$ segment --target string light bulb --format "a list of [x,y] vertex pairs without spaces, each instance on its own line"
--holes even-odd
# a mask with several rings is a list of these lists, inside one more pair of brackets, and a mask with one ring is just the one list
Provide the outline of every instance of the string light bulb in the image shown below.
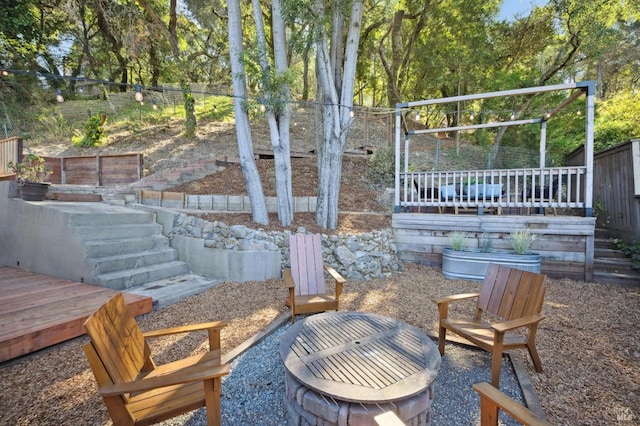
[[349,114],[350,118],[353,118],[355,115],[354,111],[352,107],[349,108],[350,110]]
[[261,103],[260,106],[260,111],[264,113],[266,110],[266,109],[265,105]]
[[135,93],[134,97],[136,101],[141,102],[143,101],[144,97],[142,93],[142,87],[140,84],[136,84],[135,87]]
[[516,116],[515,111],[512,111],[511,114],[510,119],[513,120],[514,120]]
[[154,98],[152,101],[152,106],[153,110],[157,110],[158,109],[157,102]]
[[549,119],[551,115],[550,115],[549,111],[546,111],[545,114],[545,119]]
[[416,121],[420,121],[421,117],[420,111],[418,111],[417,110],[416,115],[415,117]]
[[60,89],[56,89],[56,100],[59,104],[60,103],[64,102],[64,98]]
[[474,111],[472,110],[471,110],[469,115],[470,119],[471,120],[473,121],[475,117]]
[[581,114],[581,110],[578,109],[576,113],[579,117]]

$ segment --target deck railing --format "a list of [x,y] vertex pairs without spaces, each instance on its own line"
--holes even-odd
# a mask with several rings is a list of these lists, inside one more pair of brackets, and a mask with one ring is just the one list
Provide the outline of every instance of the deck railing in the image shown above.
[[8,139],[0,140],[0,177],[3,176],[13,175],[13,173],[8,166],[9,162],[17,163],[21,160],[23,143],[21,138],[15,137]]
[[570,167],[513,169],[493,170],[420,172],[401,173],[400,207],[406,210],[410,207],[438,207],[440,211],[447,207],[460,208],[585,208],[584,186],[586,166],[572,166]]

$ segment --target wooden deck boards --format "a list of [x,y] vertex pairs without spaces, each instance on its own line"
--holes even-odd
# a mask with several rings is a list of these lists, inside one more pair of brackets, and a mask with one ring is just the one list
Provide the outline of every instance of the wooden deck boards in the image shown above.
[[[93,286],[54,277],[36,274],[18,269],[0,266],[0,363],[85,334],[83,324],[87,317],[119,291]],[[134,316],[152,312],[152,298],[125,293],[125,299]]]

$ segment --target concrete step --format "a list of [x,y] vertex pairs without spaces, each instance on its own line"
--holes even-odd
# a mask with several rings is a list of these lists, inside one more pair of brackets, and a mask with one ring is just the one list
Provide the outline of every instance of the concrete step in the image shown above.
[[82,241],[101,240],[114,240],[128,238],[135,238],[150,237],[161,233],[162,226],[154,222],[152,223],[124,224],[118,225],[75,226],[73,228],[78,239]]
[[189,271],[187,264],[181,261],[175,261],[159,264],[140,267],[100,274],[95,277],[96,281],[103,287],[118,290],[125,290],[154,281],[170,278],[188,273]]
[[127,291],[135,294],[152,297],[154,310],[161,308],[169,304],[174,303],[186,297],[201,293],[214,286],[221,281],[194,274],[184,274],[170,278],[154,281],[143,285],[130,288]]
[[84,241],[84,245],[87,258],[97,258],[107,256],[113,256],[119,254],[133,253],[155,249],[168,248],[169,244],[168,240],[162,235],[155,235],[142,238],[125,238],[110,240],[98,240]]
[[145,251],[141,251],[125,254],[119,254],[111,256],[105,256],[94,258],[88,258],[87,261],[94,264],[94,270],[96,274],[103,274],[122,270],[131,269],[176,261],[178,257],[176,250],[166,247],[167,248]]

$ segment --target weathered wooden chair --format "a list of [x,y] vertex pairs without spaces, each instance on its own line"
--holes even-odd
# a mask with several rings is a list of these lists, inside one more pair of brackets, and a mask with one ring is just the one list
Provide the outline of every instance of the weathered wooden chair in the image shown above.
[[548,422],[541,418],[535,413],[512,399],[495,387],[485,381],[472,386],[475,391],[479,393],[480,397],[480,422],[481,426],[498,426],[498,416],[499,410],[502,410],[519,422],[527,426],[538,426],[551,425]]
[[[228,364],[221,365],[220,331],[226,324],[222,322],[213,322],[172,328],[143,333],[130,313],[121,292],[111,299],[86,320],[84,327],[90,339],[83,347],[114,425],[146,425],[155,423],[201,407],[206,406],[209,425],[221,425],[220,401],[221,377],[229,373]],[[210,351],[205,353],[158,366],[153,361],[146,338],[206,329],[209,339]]]
[[[535,344],[535,338],[539,322],[545,317],[541,313],[545,290],[545,275],[512,268],[502,265],[490,264],[479,293],[460,294],[435,300],[439,310],[439,353],[444,356],[446,331],[451,331],[492,354],[491,384],[498,388],[502,355],[503,351],[521,348],[527,348],[537,372],[542,372],[541,362]],[[474,318],[448,319],[449,303],[471,298],[477,298]],[[485,312],[505,321],[496,323],[492,323],[482,318]],[[512,333],[517,329],[523,329],[525,333]]]
[[[339,309],[339,298],[342,292],[342,287],[346,280],[333,268],[323,264],[321,241],[319,234],[292,234],[289,239],[290,247],[290,269],[285,269],[283,273],[285,284],[289,290],[289,297],[288,302],[292,311],[292,324],[295,320],[295,314],[315,313]],[[327,294],[324,273],[325,269],[333,279],[335,284],[335,295]]]

